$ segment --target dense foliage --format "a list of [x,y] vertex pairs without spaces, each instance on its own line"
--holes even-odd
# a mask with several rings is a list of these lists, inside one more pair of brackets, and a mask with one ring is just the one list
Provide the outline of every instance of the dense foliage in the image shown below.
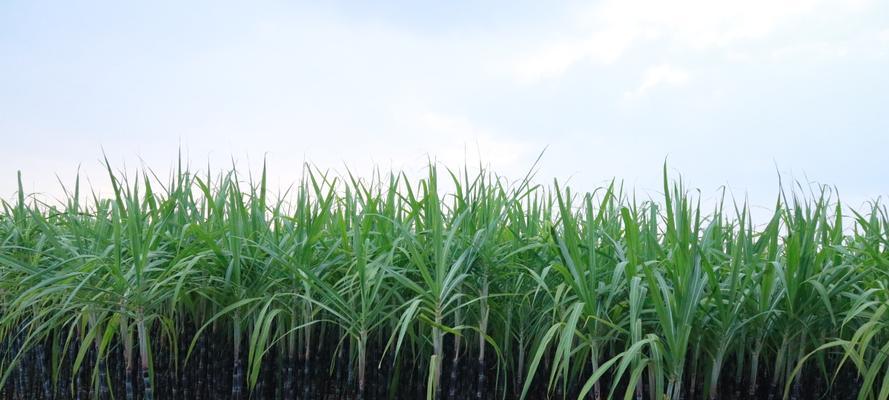
[[518,398],[834,398],[889,398],[889,219],[885,208],[875,202],[864,212],[843,208],[829,188],[781,190],[771,217],[754,224],[748,206],[726,198],[708,211],[664,171],[663,198],[640,202],[617,183],[580,195],[559,184],[536,186],[529,177],[513,183],[486,172],[451,171],[431,166],[423,179],[409,179],[404,173],[374,174],[374,178],[337,177],[306,166],[303,180],[276,197],[266,188],[265,170],[256,180],[230,171],[217,176],[180,169],[169,179],[159,179],[147,170],[130,179],[107,168],[115,191],[108,199],[82,193],[79,183],[67,188],[64,204],[47,203],[21,192],[4,206],[0,224],[0,399],[121,398],[413,399]]

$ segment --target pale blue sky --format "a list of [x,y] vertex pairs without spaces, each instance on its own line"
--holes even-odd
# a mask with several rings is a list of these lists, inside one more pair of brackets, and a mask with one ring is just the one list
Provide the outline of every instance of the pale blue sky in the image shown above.
[[15,171],[23,170],[27,190],[57,194],[56,175],[71,181],[78,166],[100,188],[106,180],[99,164],[102,147],[117,166],[139,167],[141,161],[163,172],[175,159],[180,144],[195,165],[227,166],[230,156],[255,167],[266,153],[276,182],[284,186],[297,176],[302,160],[341,170],[344,163],[361,172],[372,164],[417,170],[430,155],[451,166],[480,157],[502,173],[518,179],[546,145],[539,179],[570,178],[575,188],[588,190],[616,175],[643,190],[657,188],[661,163],[669,156],[670,166],[709,196],[726,183],[739,195],[747,192],[756,204],[770,206],[776,193],[777,169],[790,176],[833,184],[850,203],[889,194],[889,2],[881,0],[705,1],[612,0],[562,3],[527,1],[328,2],[324,3],[187,1],[133,2],[57,2],[5,0],[0,7],[0,196],[10,197],[15,190]]

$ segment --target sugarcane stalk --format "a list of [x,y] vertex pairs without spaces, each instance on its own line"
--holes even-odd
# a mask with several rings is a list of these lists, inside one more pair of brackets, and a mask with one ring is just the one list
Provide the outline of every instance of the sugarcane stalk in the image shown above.
[[283,379],[281,392],[281,398],[284,400],[292,400],[294,395],[294,370],[293,365],[296,361],[295,353],[296,349],[296,343],[295,345],[296,336],[294,333],[290,333],[286,342],[281,345],[285,347],[284,352],[285,356],[283,362],[284,363],[283,370]]
[[40,342],[37,346],[36,352],[37,362],[38,374],[41,378],[41,386],[44,399],[49,399],[52,397],[51,390],[51,377],[47,374],[46,369],[46,365],[44,343]]
[[[595,345],[591,350],[591,370],[594,372],[598,371],[599,367],[599,354],[598,345]],[[593,386],[592,393],[593,399],[597,400],[601,400],[601,385],[598,380]],[[641,395],[641,391],[637,390],[637,400],[639,395]],[[639,389],[639,386],[636,387]]]
[[754,396],[756,393],[758,388],[757,387],[758,369],[759,357],[764,343],[761,339],[755,343],[754,349],[751,356],[750,377],[750,385],[748,391],[748,396]]
[[[799,373],[795,376],[795,380],[792,391],[791,396],[791,400],[799,400],[801,395],[802,387],[802,382],[804,369],[800,369]],[[799,343],[797,361],[803,358],[805,354],[805,347],[806,333],[803,329]],[[790,364],[788,362],[788,368],[790,368]]]
[[[712,365],[711,374],[711,381],[709,393],[709,400],[716,400],[718,396],[718,384],[722,366],[722,360],[723,354],[721,351],[717,356]],[[694,385],[694,380],[691,384]]]
[[365,394],[367,353],[366,355],[367,339],[367,331],[362,331],[359,333],[358,354],[358,387],[357,400],[363,400]]
[[144,394],[143,398],[146,400],[154,400],[152,382],[150,374],[150,368],[149,359],[150,355],[148,346],[148,333],[145,326],[144,317],[141,313],[137,321],[137,329],[139,344],[142,380],[144,387]]
[[441,400],[442,396],[441,380],[443,349],[443,333],[438,326],[442,326],[443,320],[441,313],[437,311],[435,318],[436,326],[432,326],[433,345],[435,357],[435,361],[433,365],[433,378],[434,400]]
[[310,327],[307,327],[304,332],[305,336],[304,335],[305,344],[304,342],[303,377],[303,399],[310,399],[312,392],[312,384],[310,372],[310,367],[312,354],[311,347],[311,331]]
[[[457,398],[457,392],[459,369],[458,367],[460,363],[460,356],[461,336],[454,336],[454,354],[452,360],[452,365],[450,373],[450,381],[448,395],[449,400]],[[455,313],[455,318],[458,326],[461,322],[459,308]]]
[[476,399],[480,400],[484,398],[485,387],[486,383],[486,368],[485,351],[486,343],[485,336],[487,331],[489,312],[487,297],[488,297],[488,290],[487,275],[484,274],[480,296],[480,303],[481,317],[479,322],[478,347],[479,345],[478,364],[478,373]]
[[239,320],[237,312],[234,317],[233,326],[233,366],[232,381],[231,396],[232,400],[239,400],[242,398],[243,384],[243,369],[240,355],[241,335],[240,318]]

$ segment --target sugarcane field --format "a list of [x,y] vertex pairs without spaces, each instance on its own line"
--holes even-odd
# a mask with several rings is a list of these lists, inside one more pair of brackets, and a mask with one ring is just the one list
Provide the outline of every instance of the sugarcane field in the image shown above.
[[[559,182],[532,184],[529,178],[510,181],[487,170],[472,172],[429,164],[426,175],[414,180],[397,171],[367,179],[335,176],[306,164],[303,178],[286,192],[270,191],[265,174],[248,178],[233,170],[213,175],[180,169],[163,181],[146,170],[129,176],[107,168],[114,195],[94,198],[77,180],[65,186],[69,196],[58,204],[39,202],[20,189],[17,201],[4,202],[0,223],[0,338],[0,399],[198,399],[585,398],[792,398],[883,398],[888,390],[889,222],[885,206],[876,201],[865,211],[848,210],[827,185],[810,192],[783,187],[765,224],[754,226],[748,206],[726,195],[710,210],[664,167],[662,199],[638,200],[619,181],[587,191],[575,191]],[[441,192],[443,180],[453,190]]]

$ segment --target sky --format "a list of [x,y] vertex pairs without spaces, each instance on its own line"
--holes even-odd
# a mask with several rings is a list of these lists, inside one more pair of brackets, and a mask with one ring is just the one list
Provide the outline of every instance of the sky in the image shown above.
[[3,0],[0,4],[0,197],[13,198],[19,169],[27,192],[59,196],[59,180],[71,184],[77,171],[101,190],[109,184],[100,161],[104,151],[114,168],[133,170],[144,165],[162,173],[175,164],[180,149],[194,167],[257,169],[267,159],[272,184],[285,187],[298,178],[304,161],[343,174],[347,169],[365,174],[372,166],[420,172],[430,158],[450,167],[482,163],[505,177],[520,179],[544,150],[536,175],[541,184],[557,178],[584,192],[618,178],[645,195],[658,192],[664,161],[673,175],[711,199],[724,187],[758,207],[773,205],[779,179],[834,185],[847,203],[861,203],[889,193],[889,1],[881,0],[673,0],[607,0],[588,2],[493,1],[329,2],[228,2],[224,1],[64,2]]

